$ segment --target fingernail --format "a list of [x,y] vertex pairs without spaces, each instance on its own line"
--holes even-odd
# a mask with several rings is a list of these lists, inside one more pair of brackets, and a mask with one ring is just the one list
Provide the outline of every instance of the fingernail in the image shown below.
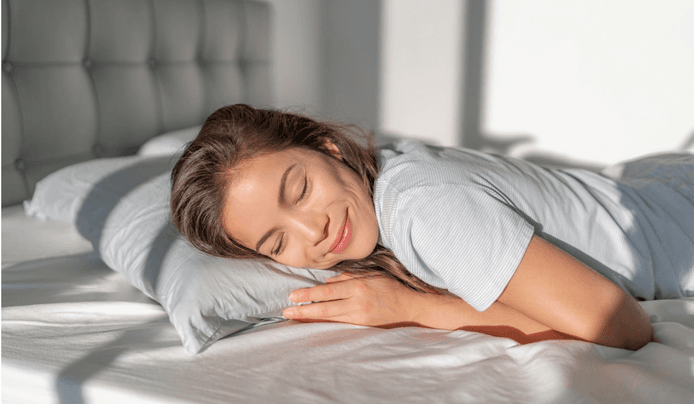
[[283,313],[284,317],[291,318],[292,318],[295,316],[296,312],[293,308],[286,308]]
[[298,293],[294,292],[292,292],[289,296],[289,300],[295,303],[298,298]]

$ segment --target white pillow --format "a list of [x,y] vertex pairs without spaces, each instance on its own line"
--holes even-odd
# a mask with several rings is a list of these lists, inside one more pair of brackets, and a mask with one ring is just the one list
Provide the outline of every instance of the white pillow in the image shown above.
[[171,156],[183,152],[187,144],[195,139],[199,133],[203,125],[198,125],[198,126],[170,132],[157,136],[149,140],[141,146],[137,153],[139,156]]
[[332,271],[299,269],[258,261],[216,258],[201,253],[184,240],[171,223],[169,209],[170,187],[170,170],[175,161],[169,157],[159,158],[134,156],[108,159],[99,159],[67,167],[52,174],[39,182],[32,200],[24,204],[27,214],[74,223],[82,235],[93,243],[95,249],[108,266],[124,275],[130,283],[163,306],[181,337],[185,350],[190,354],[197,353],[220,338],[246,327],[263,322],[267,317],[280,316],[281,310],[293,304],[287,298],[292,290],[317,284],[336,274]]

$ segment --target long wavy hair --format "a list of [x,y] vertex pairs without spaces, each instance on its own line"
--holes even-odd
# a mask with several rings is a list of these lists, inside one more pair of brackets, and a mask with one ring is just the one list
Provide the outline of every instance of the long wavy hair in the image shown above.
[[[333,156],[325,147],[326,141],[332,142],[339,150],[345,165],[356,172],[368,187],[372,196],[378,169],[377,153],[373,137],[355,126],[318,121],[301,115],[272,110],[258,109],[241,104],[221,108],[208,117],[196,139],[186,149],[172,171],[171,215],[174,224],[182,235],[201,251],[216,256],[230,258],[253,258],[272,259],[243,246],[226,233],[222,225],[222,210],[235,167],[247,160],[261,155],[278,152],[292,148],[302,148]],[[360,275],[381,275],[392,278],[417,291],[441,294],[450,294],[445,290],[433,287],[411,274],[391,251],[378,244],[373,252],[363,260],[344,260],[330,269]]]

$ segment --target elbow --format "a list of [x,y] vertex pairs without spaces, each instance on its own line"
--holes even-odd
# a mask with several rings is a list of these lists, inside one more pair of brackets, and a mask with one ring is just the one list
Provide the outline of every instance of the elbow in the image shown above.
[[642,348],[651,342],[655,340],[654,332],[651,324],[649,323],[642,333],[639,334],[639,337],[635,338],[625,338],[623,344],[623,348],[635,351]]
[[591,339],[596,343],[607,346],[635,351],[640,349],[654,340],[654,336],[653,329],[650,323],[645,324],[622,326],[612,323],[606,326],[602,332]]
[[595,327],[591,330],[586,330],[588,335],[588,340],[603,345],[618,348],[633,350],[638,350],[654,340],[654,331],[648,316],[635,299],[625,294],[615,309],[605,317],[599,326]]

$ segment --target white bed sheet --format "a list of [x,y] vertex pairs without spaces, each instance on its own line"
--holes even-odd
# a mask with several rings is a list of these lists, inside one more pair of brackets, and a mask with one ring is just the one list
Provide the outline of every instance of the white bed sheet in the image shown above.
[[653,343],[636,352],[603,347],[576,341],[548,341],[521,346],[512,340],[463,331],[445,331],[416,328],[382,329],[336,324],[302,324],[287,322],[258,328],[221,340],[198,356],[185,355],[178,336],[162,308],[129,285],[121,275],[108,269],[70,229],[59,223],[43,222],[23,217],[20,209],[3,210],[2,403],[223,403],[236,402],[259,403],[288,402],[385,403],[433,402],[523,402],[546,403],[569,402],[694,403],[694,299],[665,300],[641,303],[651,317],[660,343]]
[[2,208],[2,268],[22,262],[44,258],[83,254],[93,252],[93,248],[90,242],[80,235],[76,228],[69,224],[57,221],[31,219],[25,216],[22,204],[10,207]]

